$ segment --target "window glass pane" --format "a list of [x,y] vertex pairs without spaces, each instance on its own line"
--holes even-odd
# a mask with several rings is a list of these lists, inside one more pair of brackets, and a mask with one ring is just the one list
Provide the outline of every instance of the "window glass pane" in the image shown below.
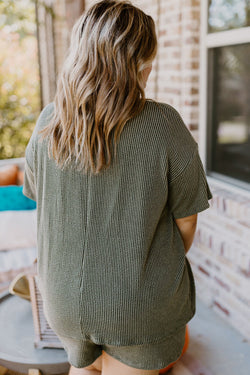
[[222,31],[231,29],[243,27],[250,26],[250,0],[210,0],[208,8],[208,33]]
[[212,78],[208,107],[211,113],[207,115],[210,116],[210,170],[250,183],[250,83],[250,44],[241,44],[241,45],[221,47],[210,50],[209,71]]

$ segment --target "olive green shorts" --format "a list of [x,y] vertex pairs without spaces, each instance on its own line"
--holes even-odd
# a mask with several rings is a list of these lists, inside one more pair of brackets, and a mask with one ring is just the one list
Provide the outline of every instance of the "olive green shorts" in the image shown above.
[[177,360],[181,356],[185,340],[185,336],[186,326],[184,326],[173,335],[168,337],[167,339],[158,343],[126,346],[117,346],[106,344],[102,345],[96,344],[90,340],[78,340],[68,337],[58,336],[68,356],[68,360],[70,364],[77,368],[82,368],[90,365],[101,355],[103,350],[111,356],[130,367],[147,370],[162,369],[166,367],[171,363]]

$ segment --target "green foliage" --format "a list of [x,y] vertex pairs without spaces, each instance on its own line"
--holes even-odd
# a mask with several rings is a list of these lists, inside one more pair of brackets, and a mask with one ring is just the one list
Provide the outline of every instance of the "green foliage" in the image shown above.
[[45,8],[46,13],[50,13],[54,19],[55,15],[52,5],[50,6],[45,3],[45,1],[39,0],[0,0],[0,29],[8,26],[10,30],[19,33],[20,37],[22,38],[28,35],[35,35],[36,31],[35,6],[35,4]]
[[0,159],[23,157],[25,154],[25,149],[33,130],[40,111],[40,86],[38,60],[38,49],[35,29],[35,11],[34,2],[31,0],[13,1],[15,0],[0,0],[0,103]]
[[35,9],[34,4],[32,0],[24,0],[20,1],[12,0],[0,0],[0,29],[6,28],[10,31],[17,32],[22,39],[28,35],[35,35],[36,31],[35,18]]

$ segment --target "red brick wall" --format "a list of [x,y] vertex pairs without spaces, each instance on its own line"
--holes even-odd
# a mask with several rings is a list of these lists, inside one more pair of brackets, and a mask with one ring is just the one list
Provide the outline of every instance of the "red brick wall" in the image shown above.
[[188,254],[189,259],[191,262],[195,275],[197,294],[202,300],[224,318],[247,338],[250,339],[250,326],[249,322],[250,306],[249,288],[250,270],[250,197],[243,194],[236,194],[229,188],[223,188],[215,183],[211,184],[213,194],[213,198],[211,202],[211,208],[199,214],[197,231],[193,245]]

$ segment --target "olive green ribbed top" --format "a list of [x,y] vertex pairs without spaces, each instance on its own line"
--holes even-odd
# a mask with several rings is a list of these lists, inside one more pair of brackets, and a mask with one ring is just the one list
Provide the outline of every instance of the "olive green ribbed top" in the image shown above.
[[57,167],[55,161],[48,158],[46,141],[38,142],[38,130],[46,125],[54,108],[53,102],[47,105],[40,115],[25,152],[25,172],[23,194],[37,201],[38,280],[43,299],[45,315],[55,333],[78,339],[90,339],[98,344],[128,345],[160,342],[186,324],[195,315],[195,286],[192,271],[184,250],[183,242],[174,219],[192,215],[209,208],[208,200],[212,197],[198,151],[198,146],[178,112],[170,105],[147,100],[143,112],[127,122],[122,132],[117,149],[117,158],[110,167],[99,175],[85,174],[77,171],[73,168],[62,170]]

